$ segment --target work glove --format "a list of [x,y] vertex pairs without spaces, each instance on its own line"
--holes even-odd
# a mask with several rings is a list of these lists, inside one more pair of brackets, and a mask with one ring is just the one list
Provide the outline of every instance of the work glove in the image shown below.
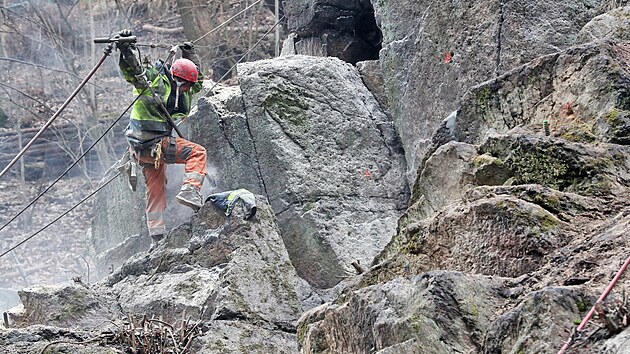
[[128,37],[132,36],[132,31],[128,29],[124,29],[120,31],[119,34],[120,37]]
[[[125,42],[118,42],[117,41],[116,46],[121,52],[129,49],[133,49],[133,43]],[[123,29],[118,33],[117,37],[131,37],[132,35],[132,31],[128,29]]]
[[187,41],[179,45],[179,47],[182,52],[182,57],[185,58],[189,59],[191,56],[196,54],[196,51],[192,42]]
[[198,68],[200,68],[200,61],[196,51],[192,42],[187,41],[179,45],[179,47],[182,53],[182,58],[188,59],[192,61],[197,67]]

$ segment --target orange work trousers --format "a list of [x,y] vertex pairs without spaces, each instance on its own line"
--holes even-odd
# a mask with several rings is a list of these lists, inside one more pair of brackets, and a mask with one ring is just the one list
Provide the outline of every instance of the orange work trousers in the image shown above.
[[146,216],[148,229],[151,236],[164,234],[166,230],[164,219],[164,212],[166,208],[166,187],[167,183],[166,170],[166,164],[174,163],[179,164],[185,164],[185,172],[183,184],[192,186],[200,190],[206,173],[206,160],[207,154],[205,148],[200,145],[181,138],[168,137],[162,139],[158,150],[143,150],[139,153],[133,152],[137,159],[142,166],[146,184]]

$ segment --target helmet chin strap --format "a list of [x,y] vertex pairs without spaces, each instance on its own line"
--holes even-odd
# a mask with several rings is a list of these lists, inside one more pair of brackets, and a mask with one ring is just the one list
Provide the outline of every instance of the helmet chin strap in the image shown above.
[[177,109],[178,107],[179,98],[180,88],[183,83],[178,80],[175,80],[176,84],[176,91],[175,104],[174,108]]

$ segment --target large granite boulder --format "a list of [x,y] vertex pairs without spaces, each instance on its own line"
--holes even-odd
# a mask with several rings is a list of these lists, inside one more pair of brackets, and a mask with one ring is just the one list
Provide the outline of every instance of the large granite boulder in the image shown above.
[[[49,344],[56,350],[68,350],[67,342],[83,347],[88,352],[101,353],[103,348],[120,348],[121,328],[135,319],[140,323],[147,323],[146,319],[156,319],[169,326],[187,319],[199,329],[189,347],[200,353],[224,352],[229,353],[294,353],[298,351],[296,333],[297,320],[303,312],[323,303],[320,298],[303,279],[299,278],[291,263],[278,229],[273,211],[261,196],[257,196],[257,214],[253,219],[244,220],[245,212],[238,206],[229,217],[211,204],[207,204],[188,222],[172,230],[152,253],[142,252],[132,257],[101,283],[89,286],[81,283],[57,286],[27,288],[20,293],[23,307],[11,312],[11,326],[22,329],[0,329],[0,342],[8,353],[40,349]],[[44,329],[36,325],[47,324],[58,326]]]
[[205,320],[222,320],[245,319],[268,322],[278,327],[290,329],[303,309],[303,304],[313,295],[304,281],[297,277],[278,231],[272,209],[260,199],[256,220],[246,221],[237,216],[227,217],[212,205],[208,205],[195,215],[189,224],[185,224],[170,232],[166,240],[160,244],[157,250],[149,254],[141,254],[131,259],[107,279],[108,283],[118,295],[123,311],[132,313],[159,312],[166,319],[178,319],[184,311]]
[[396,221],[407,204],[408,190],[404,176],[405,160],[391,123],[371,93],[366,89],[354,67],[335,58],[320,58],[301,56],[292,56],[239,65],[241,93],[233,92],[222,97],[213,97],[200,101],[198,114],[207,118],[193,126],[193,136],[208,149],[210,163],[216,166],[219,184],[224,190],[245,187],[266,195],[278,219],[278,225],[292,261],[299,274],[311,284],[321,288],[331,287],[355,270],[350,266],[355,260],[366,266],[389,241],[395,229]]
[[600,1],[593,0],[576,2],[530,2],[486,0],[471,2],[448,2],[395,0],[373,2],[377,22],[383,33],[383,48],[380,53],[380,58],[390,110],[403,143],[407,160],[410,185],[416,178],[418,169],[429,149],[432,135],[442,120],[459,106],[460,100],[469,88],[543,55],[553,53],[567,48],[577,43],[577,35],[583,26],[602,11]]

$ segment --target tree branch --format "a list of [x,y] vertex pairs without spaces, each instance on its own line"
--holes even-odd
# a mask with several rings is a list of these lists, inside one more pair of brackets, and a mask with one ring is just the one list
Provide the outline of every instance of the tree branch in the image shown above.
[[53,113],[55,112],[54,110],[47,106],[47,105],[36,98],[12,86],[0,82],[0,86],[11,89],[32,100],[39,104],[49,111]]

